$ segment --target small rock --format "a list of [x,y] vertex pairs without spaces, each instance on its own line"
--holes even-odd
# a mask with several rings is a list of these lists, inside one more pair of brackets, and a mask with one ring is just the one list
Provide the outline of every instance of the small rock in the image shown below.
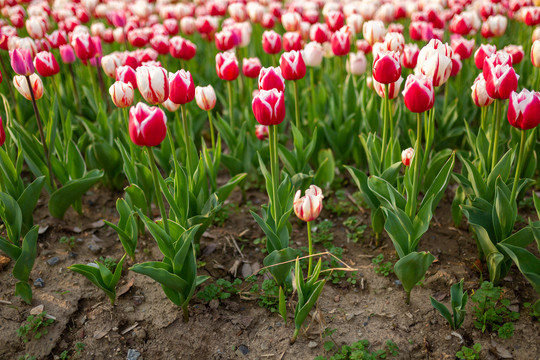
[[39,305],[30,310],[30,314],[33,315],[38,315],[42,313],[44,309],[44,305],[42,304],[40,305]]
[[451,340],[452,336],[451,335],[447,335],[445,338],[445,340]]
[[74,252],[70,252],[68,255],[68,258],[73,259],[77,258],[78,254]]
[[354,317],[354,314],[353,313],[349,313],[347,314],[346,315],[346,320],[349,321]]
[[219,300],[215,299],[212,299],[209,303],[209,307],[214,310],[216,310],[219,306]]
[[104,220],[99,220],[90,224],[90,228],[94,229],[103,227],[104,226],[105,226]]
[[0,271],[2,270],[10,263],[11,259],[7,257],[0,255]]
[[48,230],[49,226],[47,225],[44,226],[40,225],[38,229],[38,235],[42,235],[43,234]]
[[249,353],[249,349],[248,347],[244,345],[240,345],[238,348],[238,349],[243,355],[247,355]]
[[37,278],[34,282],[34,286],[37,288],[43,288],[45,284],[44,280],[41,278]]
[[146,338],[147,334],[145,330],[141,328],[135,328],[133,332],[135,337],[138,339],[143,340]]
[[241,270],[242,274],[243,277],[246,278],[252,275],[252,269],[250,265],[251,264],[244,263]]
[[313,341],[311,341],[308,343],[308,347],[310,348],[314,348],[318,346],[317,342]]
[[403,283],[399,280],[395,280],[394,282],[396,286],[401,286],[402,284]]
[[510,353],[511,352],[499,344],[494,341],[492,341],[491,344],[497,355],[500,359],[513,359],[513,355]]
[[508,309],[511,311],[515,312],[519,312],[519,305],[515,304],[513,305],[508,306]]
[[92,253],[97,254],[101,252],[102,248],[102,247],[96,244],[90,244],[89,243],[88,248]]
[[211,243],[203,249],[202,254],[203,256],[207,256],[213,253],[217,248],[217,244],[213,243]]
[[336,302],[336,303],[340,301],[340,295],[336,295],[334,298],[334,302]]
[[261,351],[265,351],[269,350],[269,345],[265,342],[263,342],[260,346]]
[[127,360],[137,360],[139,359],[141,354],[137,350],[133,349],[129,349],[127,355]]
[[46,261],[48,265],[53,266],[57,264],[60,261],[59,257],[55,256],[50,258]]
[[124,310],[124,312],[128,313],[133,312],[135,311],[133,310],[135,310],[133,306],[127,306]]

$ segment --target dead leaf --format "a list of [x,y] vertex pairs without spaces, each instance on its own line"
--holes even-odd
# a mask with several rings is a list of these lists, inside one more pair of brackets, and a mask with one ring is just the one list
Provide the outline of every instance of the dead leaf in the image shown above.
[[99,330],[94,332],[93,338],[98,340],[102,338],[108,334],[110,330],[111,329],[102,329],[104,330]]
[[134,280],[132,277],[127,283],[119,288],[117,292],[117,296],[119,297],[123,295],[128,292],[133,285],[134,284]]

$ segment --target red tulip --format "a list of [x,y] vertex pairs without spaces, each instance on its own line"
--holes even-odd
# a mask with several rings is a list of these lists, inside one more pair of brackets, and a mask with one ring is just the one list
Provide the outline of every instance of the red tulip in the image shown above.
[[393,51],[401,53],[403,52],[405,44],[405,40],[403,34],[394,32],[390,32],[386,34],[384,42],[384,48],[389,51]]
[[53,54],[49,52],[44,51],[37,54],[34,60],[34,64],[35,68],[39,75],[44,77],[48,77],[59,73],[60,70],[59,65],[55,58]]
[[72,41],[72,45],[76,54],[78,58],[84,61],[90,60],[96,56],[97,50],[95,44],[92,40],[88,34],[83,33],[75,37]]
[[71,45],[67,44],[68,45],[61,45],[59,49],[60,54],[62,61],[62,62],[66,64],[75,62],[76,58],[75,53]]
[[358,51],[361,51],[365,53],[366,54],[368,54],[372,52],[372,47],[367,41],[363,39],[358,39],[355,44]]
[[261,21],[261,26],[266,29],[272,29],[275,25],[275,17],[273,14],[269,13],[265,13],[262,18]]
[[270,126],[271,125],[278,125],[285,119],[285,108],[284,93],[275,89],[270,90],[260,90],[258,94],[254,98],[252,102],[252,110],[257,121],[262,125]]
[[124,82],[125,83],[129,83],[132,85],[133,89],[137,89],[137,80],[136,76],[137,76],[136,72],[132,67],[125,65],[126,66],[121,66],[117,67],[116,72],[116,81]]
[[194,99],[195,95],[195,88],[192,76],[189,72],[182,69],[174,73],[169,73],[169,98],[173,103],[182,105],[190,102]]
[[62,45],[66,45],[67,43],[67,36],[65,31],[60,30],[56,30],[51,33],[52,34],[47,34],[46,37],[49,41],[52,47],[54,48],[58,48]]
[[168,19],[165,19],[163,22],[164,27],[166,28],[168,35],[176,35],[179,31],[179,25],[177,20],[172,18]]
[[475,62],[476,67],[481,70],[483,69],[484,62],[485,58],[490,56],[496,52],[496,48],[494,45],[486,44],[481,44],[479,48],[476,51],[474,56]]
[[475,40],[474,39],[468,40],[460,36],[452,36],[451,39],[451,46],[454,52],[454,53],[459,54],[461,59],[465,59],[469,58],[472,54],[473,49],[475,44]]
[[412,159],[414,156],[414,149],[410,147],[402,151],[401,155],[402,163],[405,166],[410,166],[412,161]]
[[523,14],[523,20],[527,26],[535,26],[540,24],[540,7],[535,7],[530,6],[522,8]]
[[282,54],[280,58],[280,67],[282,75],[286,80],[297,80],[301,79],[305,76],[306,72],[306,66],[303,59],[301,51],[290,51]]
[[196,54],[197,49],[195,44],[190,41],[179,36],[171,38],[169,42],[170,46],[169,50],[171,55],[175,58],[179,59],[188,60],[192,59]]
[[540,93],[523,89],[520,93],[512,92],[509,99],[509,104],[507,116],[509,122],[512,126],[522,130],[526,130],[534,128],[540,124]]
[[216,17],[210,16],[203,16],[197,18],[195,24],[196,27],[198,32],[202,34],[208,34],[212,33],[217,29],[218,25],[218,20]]
[[285,87],[285,80],[282,75],[281,68],[277,67],[272,67],[266,68],[262,67],[260,71],[258,81],[258,86],[259,90],[267,90],[276,89],[279,91],[284,91]]
[[167,36],[163,35],[155,35],[150,41],[150,43],[153,49],[157,51],[160,54],[165,54],[169,53],[169,49],[170,47],[169,43],[169,39]]
[[298,51],[302,49],[302,40],[300,34],[296,32],[286,32],[283,36],[283,47],[285,51],[289,51],[296,50]]
[[167,129],[166,122],[167,121],[165,113],[157,107],[151,107],[143,103],[139,102],[136,106],[132,107],[129,112],[129,132],[132,142],[139,146],[158,146],[165,138]]
[[423,75],[416,75],[410,74],[407,78],[404,89],[402,93],[404,97],[404,102],[406,106],[411,112],[420,113],[430,110],[434,104],[434,90],[433,83],[431,78]]
[[466,15],[460,14],[456,14],[452,19],[449,26],[449,30],[453,33],[461,35],[467,35],[472,31],[473,27],[473,25],[470,17],[465,14]]
[[347,27],[343,27],[338,31],[334,32],[331,37],[331,45],[333,54],[337,56],[343,56],[347,55],[350,51],[350,47],[351,35],[350,31]]
[[403,51],[402,61],[402,65],[406,68],[410,69],[414,69],[416,66],[418,58],[419,53],[419,49],[417,45],[415,44],[406,44]]
[[223,51],[227,51],[232,49],[240,43],[240,40],[235,32],[224,30],[215,34],[215,43],[218,50]]
[[489,96],[495,99],[508,99],[512,91],[515,91],[517,88],[517,84],[519,77],[515,72],[513,68],[509,65],[505,64],[506,65],[498,65],[491,67],[488,76],[485,76],[486,80],[486,89]]
[[507,21],[508,21],[506,17],[501,15],[495,15],[489,17],[482,25],[481,31],[481,35],[486,38],[502,36],[505,32],[507,25]]
[[420,51],[417,66],[421,73],[433,79],[433,86],[437,87],[440,86],[446,82],[450,76],[452,67],[453,49],[447,44],[443,44],[440,40],[433,39]]
[[322,44],[328,41],[330,37],[328,28],[326,24],[316,23],[311,26],[310,31],[310,37],[311,41],[314,41],[319,43]]
[[[400,76],[397,81],[396,81],[386,85],[388,85],[388,98],[390,99],[394,99],[398,97],[402,82],[403,82],[403,78]],[[372,81],[372,86],[378,96],[382,98],[386,98],[386,91],[385,84],[379,82],[373,78]]]
[[166,70],[164,68],[156,66],[148,66],[144,65],[137,68],[136,73],[136,80],[139,91],[144,99],[149,103],[155,105],[164,102],[169,96],[169,83]]
[[0,146],[1,146],[5,143],[6,137],[6,136],[3,124],[2,118],[0,116]]
[[486,89],[486,80],[481,72],[475,80],[471,88],[472,92],[471,94],[474,104],[479,107],[484,107],[489,105],[495,100],[489,96]]
[[32,61],[32,55],[29,49],[21,48],[20,49],[16,49],[9,52],[11,63],[12,69],[13,67],[14,72],[20,75],[28,76],[32,74],[35,70],[34,65]]
[[282,40],[280,35],[271,29],[270,31],[265,31],[262,36],[262,43],[263,49],[266,53],[271,54],[276,54],[280,52],[281,52],[282,46]]
[[109,93],[111,97],[113,102],[117,107],[122,108],[128,107],[132,104],[134,97],[134,90],[130,83],[125,83],[117,81],[112,85],[111,85],[109,89]]
[[[262,141],[269,137],[269,130],[268,126],[267,126],[259,124],[255,126],[255,134],[258,139]],[[1,118],[0,120],[1,122]],[[1,147],[1,143],[0,145]]]
[[375,53],[374,57],[373,68],[373,76],[376,81],[383,84],[388,84],[393,83],[397,81],[401,75],[401,67],[399,59],[399,53],[391,51],[385,52],[379,52]]
[[216,71],[219,78],[223,80],[229,81],[233,81],[238,77],[239,73],[239,67],[238,62],[234,53],[232,52],[225,52],[216,54]]
[[512,59],[509,54],[503,51],[499,51],[485,58],[483,68],[483,72],[484,78],[488,78],[490,71],[491,68],[497,65],[505,65],[512,66]]
[[253,58],[244,58],[243,61],[243,68],[242,66],[243,73],[246,77],[253,78],[257,78],[259,75],[260,71],[262,67],[261,61],[257,58]]
[[334,32],[340,29],[344,24],[344,16],[342,12],[340,11],[329,11],[325,16],[325,21],[328,28],[331,32]]
[[512,65],[518,64],[522,61],[524,57],[524,53],[523,46],[519,45],[509,45],[505,47],[502,50],[509,54],[512,60]]

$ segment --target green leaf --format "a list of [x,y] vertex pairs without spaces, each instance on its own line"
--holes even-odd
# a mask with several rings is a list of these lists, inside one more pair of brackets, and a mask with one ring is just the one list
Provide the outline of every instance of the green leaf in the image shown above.
[[19,256],[20,256],[21,252],[21,248],[15,245],[9,241],[4,238],[0,237],[0,250],[1,250],[9,256],[12,260],[16,261]]
[[29,305],[31,305],[32,301],[32,290],[29,284],[25,281],[20,281],[15,284],[15,295],[20,297]]
[[108,297],[114,299],[115,294],[109,290],[108,286],[103,281],[99,267],[95,264],[97,266],[80,264],[75,264],[68,267],[68,269],[84,276],[95,285],[100,289],[105,292]]
[[295,259],[297,255],[297,251],[289,247],[284,249],[279,250],[275,250],[265,257],[263,261],[264,266],[269,267],[269,271],[274,277],[278,285],[282,286],[289,275],[294,264],[291,260]]
[[319,166],[316,172],[314,183],[324,188],[328,186],[332,183],[334,179],[336,166],[335,161],[332,150],[328,149],[321,149],[318,154],[318,160]]
[[13,244],[19,246],[20,239],[23,219],[21,210],[19,205],[13,197],[6,193],[0,192],[0,216],[5,225],[8,238]]
[[450,312],[446,306],[432,297],[430,297],[430,301],[432,306],[445,318],[452,328],[454,328],[453,323],[452,316]]
[[411,250],[409,242],[409,237],[414,233],[413,224],[403,210],[399,209],[395,210],[383,208],[386,216],[386,221],[384,227],[392,241],[393,244],[399,257],[402,258],[409,254]]
[[31,271],[34,265],[35,260],[37,253],[38,226],[36,225],[26,235],[23,240],[21,249],[21,253],[16,262],[13,269],[13,276],[19,280],[23,282],[28,281]]
[[531,284],[537,293],[540,294],[540,259],[525,249],[512,245],[504,243],[500,243],[499,245],[510,257],[514,262],[520,271]]
[[172,268],[163,263],[159,262],[148,262],[144,263],[136,264],[130,268],[131,271],[148,276],[162,285],[180,293],[182,293],[190,286],[187,282],[178,276],[171,272]]
[[247,175],[246,173],[242,173],[236,175],[229,180],[226,184],[222,186],[216,191],[216,195],[217,195],[220,202],[224,202],[230,195],[234,188],[238,185],[244,180]]
[[424,276],[429,267],[435,259],[433,255],[427,252],[413,252],[395,262],[394,270],[395,274],[401,281],[405,291],[410,292],[412,289]]
[[[452,153],[450,158],[441,169],[425,194],[421,206],[422,208],[424,201],[431,201],[431,213],[435,210],[435,208],[444,194],[446,188],[452,172],[454,166],[455,160],[455,153]],[[433,199],[431,200],[431,196]]]
[[23,227],[22,236],[32,227],[33,223],[33,215],[32,215],[42,190],[45,183],[45,178],[46,177],[42,176],[35,179],[23,192],[17,200],[17,202],[21,210],[23,218]]
[[397,189],[396,189],[386,180],[376,176],[370,176],[368,179],[368,184],[369,188],[373,191],[384,206],[388,208],[394,208],[405,209],[406,203],[405,199]]
[[55,191],[51,196],[49,200],[49,211],[51,215],[57,218],[62,218],[70,205],[77,201],[95,184],[103,177],[103,171],[97,170],[92,170],[86,174],[82,178],[69,181],[62,187]]

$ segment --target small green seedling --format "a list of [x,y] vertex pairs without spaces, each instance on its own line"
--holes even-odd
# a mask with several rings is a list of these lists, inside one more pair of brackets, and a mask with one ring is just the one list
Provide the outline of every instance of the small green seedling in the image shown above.
[[383,262],[384,260],[384,256],[382,253],[372,259],[372,263],[374,266],[374,270],[376,274],[382,275],[386,277],[391,273],[393,273],[393,266],[391,262]]
[[75,245],[75,237],[72,236],[70,237],[63,236],[59,239],[59,243],[68,245],[69,249],[72,250],[74,249]]
[[29,315],[26,321],[17,331],[17,335],[22,339],[24,343],[28,342],[31,335],[36,339],[40,339],[44,335],[48,333],[47,327],[53,323],[54,319],[47,316],[46,312],[43,312],[37,315]]
[[480,358],[480,353],[482,349],[482,348],[481,344],[477,343],[475,343],[472,348],[469,348],[465,346],[462,347],[461,350],[456,353],[456,357],[459,359],[468,360],[479,360]]
[[468,298],[468,293],[463,291],[463,278],[459,283],[453,284],[450,291],[451,297],[451,306],[453,315],[451,315],[449,309],[445,305],[431,297],[430,298],[431,304],[448,322],[454,331],[460,328],[464,320],[466,313],[466,306]]

